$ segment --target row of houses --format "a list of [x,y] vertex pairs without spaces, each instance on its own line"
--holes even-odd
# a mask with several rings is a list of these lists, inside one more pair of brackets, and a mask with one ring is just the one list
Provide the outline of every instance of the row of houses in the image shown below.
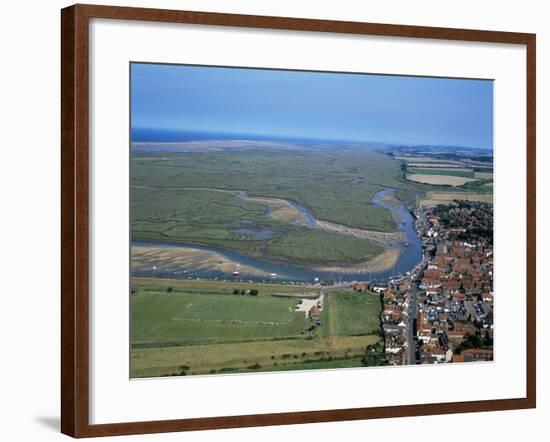
[[[492,313],[494,296],[493,291],[492,214],[492,207],[475,203],[460,203],[453,205],[424,209],[418,216],[417,228],[425,247],[424,263],[420,270],[390,283],[382,292],[383,309],[381,315],[384,332],[386,353],[391,364],[399,365],[413,361],[423,364],[493,360],[492,342],[494,330]],[[412,296],[414,284],[417,296]],[[416,352],[412,358],[410,352]]]
[[431,246],[427,266],[419,282],[417,300],[418,315],[416,321],[420,363],[461,362],[484,361],[493,359],[492,343],[494,330],[493,323],[493,260],[492,237],[492,206],[479,203],[462,202],[445,206],[440,206],[426,210],[425,241]]

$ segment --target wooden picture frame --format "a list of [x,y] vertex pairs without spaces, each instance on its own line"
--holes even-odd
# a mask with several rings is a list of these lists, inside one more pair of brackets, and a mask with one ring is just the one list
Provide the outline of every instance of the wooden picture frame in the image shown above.
[[[61,10],[61,71],[62,75],[61,102],[61,174],[61,230],[62,268],[61,330],[61,432],[74,437],[86,437],[293,424],[471,412],[534,408],[536,404],[536,351],[534,338],[536,330],[536,282],[535,149],[536,137],[535,80],[536,39],[534,34],[366,23],[184,11],[88,5],[75,5]],[[133,20],[306,31],[478,42],[505,43],[525,45],[527,56],[526,72],[527,110],[527,281],[527,319],[526,397],[510,399],[329,410],[200,418],[93,425],[89,423],[89,274],[89,158],[89,21],[91,17],[120,20]]]

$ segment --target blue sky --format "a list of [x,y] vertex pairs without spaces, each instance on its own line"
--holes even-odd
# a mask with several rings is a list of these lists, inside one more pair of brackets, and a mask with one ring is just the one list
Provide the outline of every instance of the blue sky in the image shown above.
[[349,141],[463,146],[489,148],[493,147],[493,82],[486,80],[471,80],[354,74],[348,74],[166,65],[133,63],[131,67],[132,81],[132,128],[163,129],[186,132],[212,132]]

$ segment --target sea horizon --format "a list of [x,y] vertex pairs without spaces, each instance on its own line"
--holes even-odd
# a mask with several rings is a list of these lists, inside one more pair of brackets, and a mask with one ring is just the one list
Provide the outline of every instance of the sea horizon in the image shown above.
[[350,145],[354,145],[386,147],[405,147],[446,148],[451,148],[481,150],[493,152],[493,147],[450,145],[428,144],[413,144],[384,142],[373,140],[357,140],[304,137],[282,134],[264,134],[211,131],[188,130],[164,128],[149,128],[142,127],[138,128],[130,128],[131,144],[178,143],[183,143],[195,141],[273,141],[295,143],[323,143],[327,144],[342,143]]

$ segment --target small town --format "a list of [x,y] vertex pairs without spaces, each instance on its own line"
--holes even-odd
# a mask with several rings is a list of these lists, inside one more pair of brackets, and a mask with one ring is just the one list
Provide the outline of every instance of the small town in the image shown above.
[[374,291],[380,294],[383,306],[381,316],[386,361],[387,365],[408,365],[489,361],[493,360],[493,206],[484,203],[459,201],[452,204],[416,209],[416,228],[424,246],[424,256],[422,262],[406,275],[391,279],[386,285],[373,283],[355,283],[354,289],[360,291]]

